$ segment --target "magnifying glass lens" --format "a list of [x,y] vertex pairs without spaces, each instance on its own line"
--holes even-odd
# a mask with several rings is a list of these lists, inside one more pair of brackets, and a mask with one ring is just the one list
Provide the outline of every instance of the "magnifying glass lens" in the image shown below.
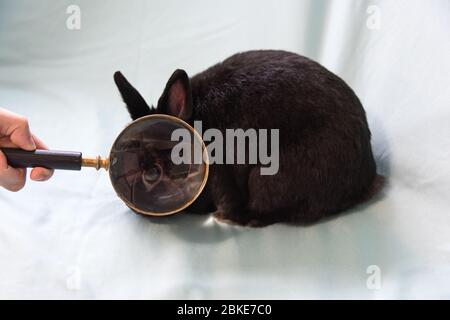
[[[110,176],[113,187],[120,198],[131,208],[141,213],[153,215],[168,215],[181,210],[190,204],[200,193],[206,181],[207,171],[207,165],[203,159],[204,146],[200,138],[189,125],[178,119],[162,115],[153,115],[136,120],[120,134],[113,145],[110,156]],[[172,142],[172,133],[178,129],[182,130],[182,138],[176,134],[176,140]],[[196,158],[195,153],[200,151],[200,157]]]

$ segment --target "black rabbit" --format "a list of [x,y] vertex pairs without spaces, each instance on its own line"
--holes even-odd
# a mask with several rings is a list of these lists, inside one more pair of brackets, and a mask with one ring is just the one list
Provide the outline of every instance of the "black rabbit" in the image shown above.
[[133,120],[154,113],[174,115],[192,124],[194,120],[201,120],[203,129],[216,128],[223,131],[227,128],[279,129],[279,171],[274,175],[260,175],[261,164],[212,164],[210,170],[210,175],[206,188],[188,211],[199,212],[213,212],[216,219],[241,225],[263,226],[279,222],[299,224],[309,224],[329,215],[337,213],[363,201],[379,190],[381,177],[377,175],[370,142],[371,135],[363,107],[352,89],[341,79],[314,61],[294,53],[271,50],[262,50],[238,53],[190,79],[184,70],[176,70],[170,78],[156,108],[150,108],[140,94],[128,82],[119,71],[115,73],[114,79]]

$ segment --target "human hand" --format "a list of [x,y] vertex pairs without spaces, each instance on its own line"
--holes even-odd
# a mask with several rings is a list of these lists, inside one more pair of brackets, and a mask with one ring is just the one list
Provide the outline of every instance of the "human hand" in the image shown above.
[[[20,148],[24,150],[31,151],[38,149],[47,149],[46,145],[38,138],[30,132],[28,121],[25,117],[15,114],[4,109],[0,108],[0,147],[7,147]],[[0,150],[0,186],[6,189],[14,192],[18,191],[24,187],[26,180],[27,169],[23,168],[13,168],[8,165],[6,157]],[[53,175],[53,171],[45,168],[33,168],[30,175],[30,178],[35,181],[46,181]]]

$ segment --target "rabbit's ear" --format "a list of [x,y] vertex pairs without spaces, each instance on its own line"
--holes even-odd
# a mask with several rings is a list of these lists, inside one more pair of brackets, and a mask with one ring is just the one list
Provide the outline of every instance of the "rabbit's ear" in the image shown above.
[[114,75],[114,80],[122,97],[122,98],[126,105],[132,119],[135,120],[142,117],[150,114],[151,110],[146,102],[140,94],[127,80],[122,74],[121,72],[117,71]]
[[164,91],[158,102],[157,110],[162,113],[174,116],[184,120],[188,120],[191,118],[193,110],[193,101],[189,77],[185,71],[180,69],[177,69],[170,78],[167,83]]

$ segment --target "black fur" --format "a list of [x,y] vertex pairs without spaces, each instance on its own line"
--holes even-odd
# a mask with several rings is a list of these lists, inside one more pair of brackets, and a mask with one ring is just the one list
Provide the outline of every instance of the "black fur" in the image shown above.
[[376,192],[375,188],[379,183],[370,143],[371,136],[363,107],[354,92],[343,80],[312,60],[290,52],[269,50],[260,50],[236,54],[190,79],[183,70],[177,70],[171,77],[155,110],[150,110],[144,100],[120,73],[116,73],[115,80],[133,119],[152,113],[169,113],[180,117],[192,124],[194,120],[202,120],[203,129],[216,128],[224,132],[226,128],[280,129],[280,161],[278,173],[272,176],[260,175],[260,165],[211,165],[210,177],[205,190],[196,202],[190,207],[190,211],[208,212],[215,209],[215,218],[242,225],[262,226],[278,222],[308,224],[346,209],[366,199],[368,195]]
[[150,108],[145,101],[138,91],[132,86],[122,74],[121,72],[116,72],[114,75],[114,80],[121,93],[123,99],[133,120],[135,120],[151,113],[151,109]]

